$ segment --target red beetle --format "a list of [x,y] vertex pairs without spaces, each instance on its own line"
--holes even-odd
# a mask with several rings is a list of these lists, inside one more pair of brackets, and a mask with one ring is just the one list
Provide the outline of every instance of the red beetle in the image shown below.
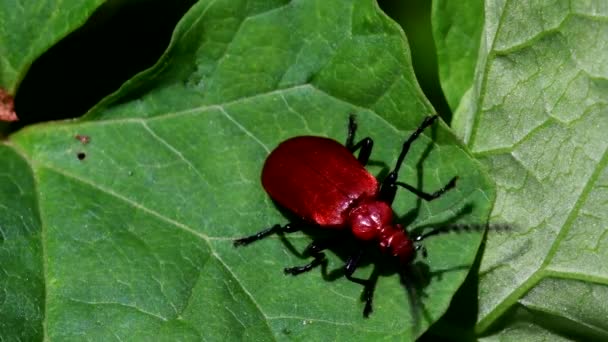
[[[426,257],[426,249],[417,243],[434,232],[419,236],[410,237],[402,225],[393,222],[392,204],[398,187],[404,188],[427,201],[436,199],[455,186],[457,177],[452,178],[444,187],[433,193],[425,193],[408,184],[397,181],[400,167],[413,141],[438,118],[434,115],[426,118],[404,143],[395,167],[381,183],[364,168],[369,158],[373,145],[372,139],[368,137],[354,145],[355,132],[357,127],[353,116],[350,117],[346,147],[328,137],[302,136],[291,138],[281,143],[267,158],[262,173],[262,184],[272,199],[298,216],[302,220],[282,226],[278,224],[253,235],[235,240],[234,246],[246,245],[271,234],[297,231],[306,225],[349,233],[362,244],[375,244],[383,253],[393,257],[400,265],[408,266],[414,259],[419,248]],[[308,271],[326,261],[322,250],[344,241],[340,238],[323,241],[314,241],[306,248],[306,253],[315,259],[303,266],[285,268],[285,273],[295,275]],[[351,281],[367,286],[370,281],[352,277],[364,250],[361,246],[347,261],[344,267],[345,275]],[[364,315],[368,316],[371,311],[372,291],[366,291]],[[357,159],[352,153],[360,149]]]

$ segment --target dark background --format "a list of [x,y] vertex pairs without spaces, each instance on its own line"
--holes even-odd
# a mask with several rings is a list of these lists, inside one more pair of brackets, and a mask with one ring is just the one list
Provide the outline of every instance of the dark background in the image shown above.
[[[106,96],[116,90],[127,80],[139,72],[152,66],[167,47],[174,27],[181,17],[197,1],[193,0],[110,0],[100,7],[91,17],[83,27],[70,34],[50,49],[34,62],[19,88],[15,100],[15,105],[20,121],[11,125],[11,131],[32,123],[79,117]],[[451,114],[440,88],[437,73],[437,63],[430,22],[431,1],[425,0],[380,0],[379,4],[384,11],[402,26],[408,38],[411,49],[414,68],[420,85],[429,100],[446,121],[450,122]]]

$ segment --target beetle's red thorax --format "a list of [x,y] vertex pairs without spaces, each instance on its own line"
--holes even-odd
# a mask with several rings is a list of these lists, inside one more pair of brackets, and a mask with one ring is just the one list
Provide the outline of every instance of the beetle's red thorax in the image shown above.
[[280,144],[267,158],[262,173],[262,184],[273,200],[305,220],[326,228],[347,228],[347,220],[350,207],[362,198],[373,198],[377,196],[378,182],[358,161],[347,148],[332,139],[310,136],[302,136],[289,139]]
[[349,213],[349,217],[348,221],[353,233],[357,239],[363,240],[365,241],[379,238],[382,228],[392,224],[393,217],[392,210],[387,203],[375,200],[368,200],[360,202],[352,208]]

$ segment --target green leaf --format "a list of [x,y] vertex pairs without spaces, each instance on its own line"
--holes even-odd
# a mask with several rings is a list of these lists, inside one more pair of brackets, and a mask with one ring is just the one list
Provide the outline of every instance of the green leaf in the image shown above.
[[[319,269],[298,277],[285,277],[282,268],[306,263],[276,238],[269,238],[243,248],[233,248],[232,240],[287,220],[263,191],[259,180],[264,158],[279,142],[295,135],[314,134],[345,140],[348,114],[356,112],[360,130],[357,137],[372,136],[376,141],[370,171],[378,175],[394,164],[403,140],[433,111],[416,85],[403,32],[370,1],[202,1],[195,5],[176,28],[172,43],[156,66],[131,80],[78,121],[33,125],[13,135],[5,149],[17,151],[27,161],[14,173],[33,174],[42,237],[38,251],[42,260],[37,270],[44,275],[44,338],[60,340],[78,339],[85,335],[92,340],[187,339],[235,340],[304,339],[368,340],[372,339],[413,340],[444,313],[475,258],[482,234],[478,233],[440,235],[425,242],[430,257],[424,261],[435,275],[419,295],[422,307],[411,309],[406,290],[394,273],[379,278],[371,319],[362,318],[361,286],[343,279],[324,281]],[[399,179],[431,192],[458,174],[458,186],[436,202],[422,203],[406,191],[398,195],[393,209],[401,217],[414,209],[410,229],[445,222],[485,224],[494,198],[493,187],[482,169],[442,123],[426,131],[414,144]],[[311,241],[308,235],[296,233],[286,237],[300,251]],[[329,270],[341,268],[346,256],[329,251]],[[355,275],[364,278],[372,272],[372,265],[364,265]],[[76,135],[90,137],[88,143],[75,139]]]
[[472,88],[475,75],[475,71],[481,39],[481,34],[483,26],[483,0],[461,2],[451,1],[434,1],[432,9],[433,34],[436,43],[439,75],[446,99],[453,110],[457,108],[462,98],[468,90]]
[[0,86],[10,93],[14,94],[20,82],[33,62],[45,51],[63,37],[84,23],[96,8],[104,2],[103,0],[81,0],[59,1],[48,0],[32,1],[20,1],[2,0],[0,4]]
[[[480,305],[477,329],[481,335],[498,330],[497,337],[516,330],[524,340],[533,340],[544,334],[557,334],[581,340],[599,340],[608,338],[607,316],[608,276],[608,190],[608,140],[605,135],[608,130],[608,50],[606,45],[608,8],[601,2],[574,2],[548,1],[528,2],[486,1],[482,40],[473,87],[465,86],[469,99],[461,104],[455,118],[474,155],[485,164],[498,186],[497,198],[492,215],[492,221],[513,223],[516,231],[507,235],[490,234],[481,266]],[[446,82],[445,87],[459,86]]]
[[44,286],[45,282],[43,269],[45,261],[41,224],[38,209],[35,181],[27,163],[9,147],[0,144],[0,159],[4,168],[0,174],[0,327],[0,335],[3,339],[22,340],[41,340],[43,336],[44,302]]

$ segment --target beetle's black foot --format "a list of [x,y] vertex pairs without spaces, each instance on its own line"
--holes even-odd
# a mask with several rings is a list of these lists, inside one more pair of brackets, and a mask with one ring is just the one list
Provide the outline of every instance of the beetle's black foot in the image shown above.
[[368,318],[371,313],[373,312],[373,308],[372,307],[371,302],[366,302],[365,305],[363,313],[364,318]]
[[248,238],[243,238],[234,240],[233,242],[233,246],[236,247],[243,246],[247,245],[252,242],[256,240],[255,239],[251,239],[247,237]]
[[280,224],[276,224],[271,227],[263,230],[257,233],[250,236],[245,237],[234,240],[233,243],[234,247],[237,247],[247,245],[253,242],[264,238],[272,234],[276,234],[289,233],[297,231],[300,229],[299,225],[293,224],[287,224],[283,226],[279,225]]
[[313,256],[315,257],[309,264],[302,266],[300,266],[285,268],[284,271],[285,274],[298,275],[302,273],[307,272],[316,267],[326,262],[325,256],[324,253],[318,253]]
[[370,279],[366,285],[364,290],[363,297],[361,298],[365,303],[365,305],[363,313],[364,318],[368,318],[369,316],[373,311],[372,303],[373,299],[373,295],[375,284],[375,280],[371,280],[375,278],[370,278]]
[[453,188],[454,188],[459,177],[457,176],[455,176],[446,184],[442,190],[444,192]]
[[308,271],[312,268],[310,267],[306,267],[307,265],[306,266],[300,267],[296,267],[284,268],[284,273],[287,274],[294,275],[294,276]]

